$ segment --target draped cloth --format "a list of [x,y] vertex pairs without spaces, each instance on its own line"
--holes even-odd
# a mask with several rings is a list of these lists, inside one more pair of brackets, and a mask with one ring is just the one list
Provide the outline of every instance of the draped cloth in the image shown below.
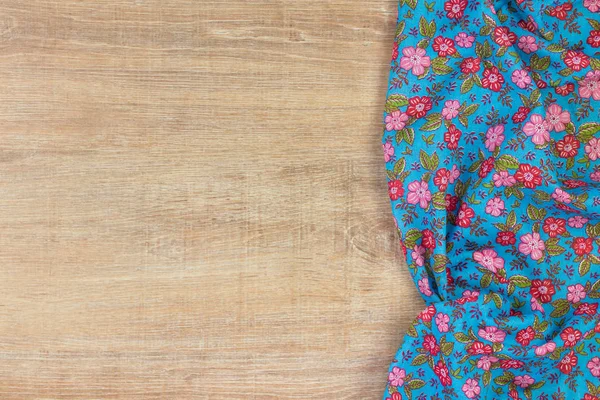
[[400,0],[385,109],[382,142],[392,212],[408,268],[427,306],[413,322],[390,366],[383,399],[578,399],[600,399],[600,160],[600,0],[586,0],[567,2],[528,0],[448,0],[444,1]]

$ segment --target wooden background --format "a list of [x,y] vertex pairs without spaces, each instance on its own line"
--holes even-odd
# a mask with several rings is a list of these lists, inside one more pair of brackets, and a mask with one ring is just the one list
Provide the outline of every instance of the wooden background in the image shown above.
[[387,193],[381,144],[381,122],[396,15],[396,0],[208,0],[1,0],[0,15],[0,399],[379,399],[384,388],[387,369],[405,330],[423,306],[401,260]]

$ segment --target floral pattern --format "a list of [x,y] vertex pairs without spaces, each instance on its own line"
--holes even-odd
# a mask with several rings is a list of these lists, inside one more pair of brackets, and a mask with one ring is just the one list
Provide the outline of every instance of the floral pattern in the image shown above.
[[385,109],[382,142],[390,200],[401,247],[416,285],[427,305],[415,320],[390,366],[384,400],[417,399],[569,399],[600,400],[600,139],[600,0],[557,1],[537,0],[400,0]]

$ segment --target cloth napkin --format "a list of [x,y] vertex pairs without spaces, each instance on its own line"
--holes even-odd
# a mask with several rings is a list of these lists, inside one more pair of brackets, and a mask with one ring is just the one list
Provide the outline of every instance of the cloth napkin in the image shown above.
[[568,399],[599,400],[600,394],[600,177],[600,0],[586,0],[567,2],[528,0],[448,0],[444,1],[400,0],[385,109],[382,141],[392,213],[409,270],[427,306],[412,324],[390,366],[384,400],[417,399]]

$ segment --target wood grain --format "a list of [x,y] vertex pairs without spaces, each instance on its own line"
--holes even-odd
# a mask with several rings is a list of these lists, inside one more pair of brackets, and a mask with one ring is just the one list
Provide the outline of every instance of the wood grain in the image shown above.
[[387,368],[408,325],[423,305],[402,262],[388,199],[380,141],[381,121],[396,14],[396,0],[252,0],[54,0],[1,0],[0,5],[0,360],[0,399],[379,399],[385,384]]

